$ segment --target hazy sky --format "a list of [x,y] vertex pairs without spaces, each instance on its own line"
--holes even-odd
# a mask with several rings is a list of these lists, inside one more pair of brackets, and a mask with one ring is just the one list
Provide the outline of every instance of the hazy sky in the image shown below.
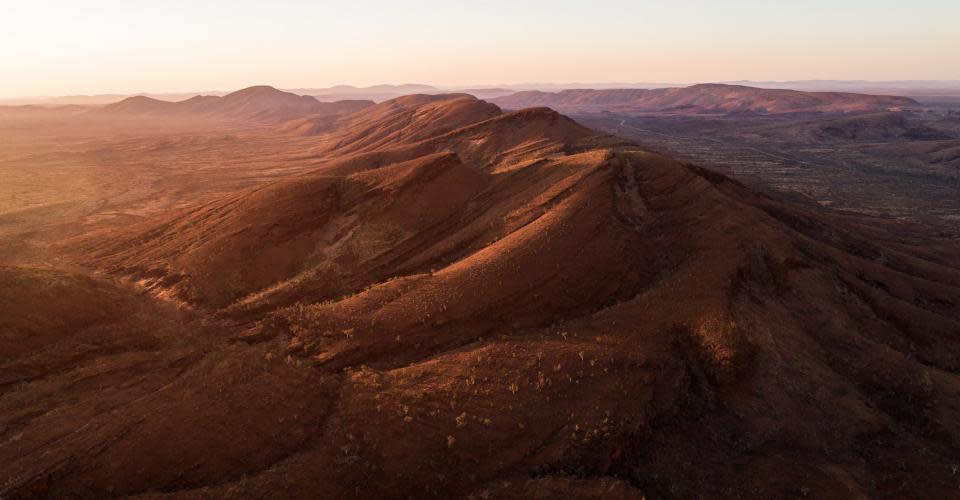
[[0,0],[0,97],[88,93],[229,90],[259,83],[288,88],[411,82],[445,85],[535,82],[688,82],[738,80],[849,79],[960,79],[960,0],[708,0],[639,0],[385,1],[106,0]]

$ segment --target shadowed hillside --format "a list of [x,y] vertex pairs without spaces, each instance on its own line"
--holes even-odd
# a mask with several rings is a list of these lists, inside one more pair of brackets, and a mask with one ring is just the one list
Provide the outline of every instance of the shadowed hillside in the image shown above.
[[[315,134],[301,153],[317,167],[144,220],[76,237],[61,247],[70,261],[124,284],[100,284],[99,278],[59,277],[60,296],[142,304],[142,316],[104,318],[67,307],[64,321],[35,322],[24,304],[47,305],[35,292],[0,294],[9,350],[26,335],[41,336],[29,357],[18,351],[3,366],[3,373],[25,373],[1,393],[0,496],[103,496],[371,498],[533,497],[618,498],[948,497],[956,491],[960,444],[960,247],[955,237],[899,222],[835,215],[756,193],[727,177],[642,150],[542,107],[509,112],[467,96],[407,96],[378,104],[318,128],[294,124],[284,132]],[[96,339],[68,337],[64,325],[70,317],[85,325],[107,324],[116,334]],[[50,276],[2,270],[28,291]]]

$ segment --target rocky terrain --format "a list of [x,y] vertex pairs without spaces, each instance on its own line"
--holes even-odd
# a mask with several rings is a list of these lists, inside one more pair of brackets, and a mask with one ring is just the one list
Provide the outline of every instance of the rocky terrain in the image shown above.
[[[217,126],[192,127],[166,116],[84,114],[0,122],[10,139],[0,150],[0,171],[10,179],[0,192],[0,406],[0,498],[71,497],[569,498],[949,498],[960,483],[960,233],[911,221],[834,211],[749,187],[725,175],[643,149],[633,142],[591,129],[549,108],[506,110],[466,95],[401,97],[330,118],[315,117],[314,102],[297,111],[259,90]],[[811,125],[807,133],[832,139],[836,134]],[[910,128],[893,118],[886,134]],[[767,109],[796,109],[773,98]]]
[[960,218],[960,157],[956,155],[960,141],[960,108],[952,103],[899,97],[829,92],[804,92],[725,85],[698,85],[686,88],[643,90],[572,90],[555,93],[523,92],[493,100],[506,108],[539,105],[554,106],[586,125],[631,140],[647,149],[724,173],[756,189],[778,193],[805,203],[874,216],[908,219],[952,228]]
[[805,202],[873,216],[907,219],[955,228],[960,215],[960,122],[949,109],[929,111],[802,115],[772,115],[760,117],[714,116],[619,115],[607,113],[574,114],[580,122],[636,142],[645,148],[703,166],[731,176],[754,188],[786,195]]

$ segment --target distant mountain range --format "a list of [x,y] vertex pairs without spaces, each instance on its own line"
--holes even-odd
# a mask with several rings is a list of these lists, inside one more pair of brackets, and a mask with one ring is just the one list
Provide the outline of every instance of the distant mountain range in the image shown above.
[[774,89],[789,89],[805,91],[832,92],[848,92],[890,95],[901,95],[913,97],[920,96],[945,95],[960,95],[960,80],[915,80],[893,81],[837,80],[770,81],[755,81],[745,80],[726,82],[722,83]]
[[[504,109],[520,109],[532,107],[548,107],[568,113],[614,112],[628,114],[656,113],[683,114],[776,113],[889,111],[920,106],[913,98],[830,92],[806,92],[793,90],[765,89],[736,85],[702,84],[680,88],[642,89],[581,89],[556,92],[524,91],[502,95],[507,89],[478,89],[495,96],[486,98]],[[91,114],[109,117],[206,119],[257,122],[284,123],[284,128],[297,134],[308,135],[327,130],[332,124],[330,117],[349,114],[373,105],[375,99],[351,99],[356,91],[395,92],[411,92],[412,97],[444,93],[435,88],[422,86],[382,86],[364,89],[343,86],[327,89],[298,89],[301,93],[319,90],[333,92],[317,97],[283,91],[269,86],[255,86],[222,96],[195,96],[182,101],[172,102],[144,96],[135,96],[94,110]]]
[[[459,86],[434,86],[421,84],[377,85],[365,87],[346,85],[316,88],[298,88],[282,89],[296,94],[313,96],[322,101],[334,101],[348,99],[370,100],[378,102],[409,94],[436,94],[453,92],[466,93],[482,99],[491,99],[522,91],[557,92],[576,89],[608,90],[617,89],[652,89],[685,87],[689,84],[662,82],[605,82],[583,83],[535,83]],[[845,92],[914,97],[960,97],[960,80],[915,80],[893,81],[839,80],[759,81],[743,80],[718,83],[773,89],[788,89],[813,92]],[[0,99],[0,105],[39,105],[54,106],[71,105],[100,106],[117,102],[132,96],[142,96],[165,101],[182,101],[199,95],[208,96],[224,96],[230,92],[213,90],[198,92],[81,95],[63,96],[41,96]]]
[[286,92],[267,86],[255,86],[231,93],[224,96],[195,96],[183,101],[171,102],[143,96],[130,97],[121,101],[96,110],[95,114],[114,117],[133,117],[186,118],[193,119],[202,118],[226,120],[238,120],[254,122],[269,122],[284,121],[307,116],[326,116],[353,112],[375,104],[371,101],[357,100],[349,100],[334,102],[321,102],[314,97]]
[[918,106],[917,102],[910,98],[833,92],[807,92],[792,90],[766,89],[736,85],[714,84],[701,84],[682,88],[647,89],[567,90],[558,92],[526,91],[494,99],[495,104],[508,109],[518,109],[535,106],[545,106],[564,112],[598,112],[611,111],[629,114],[644,113],[705,114],[748,113],[850,112],[879,111]]
[[230,93],[221,91],[205,91],[201,92],[171,93],[106,94],[84,95],[54,96],[34,96],[0,99],[0,105],[8,106],[15,105],[33,105],[56,106],[76,105],[83,106],[101,106],[118,102],[130,97],[148,97],[152,99],[174,102],[181,101],[200,95],[206,95],[221,96]]

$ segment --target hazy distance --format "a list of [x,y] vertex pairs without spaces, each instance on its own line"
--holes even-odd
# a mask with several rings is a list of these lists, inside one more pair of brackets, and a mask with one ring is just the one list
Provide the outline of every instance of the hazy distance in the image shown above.
[[41,3],[17,2],[4,6],[5,27],[0,33],[0,59],[4,66],[0,98],[86,94],[228,90],[266,82],[281,88],[316,88],[341,84],[422,83],[441,87],[515,84],[525,82],[674,82],[829,80],[960,80],[960,38],[954,24],[960,16],[960,3],[943,0],[811,2],[791,3],[742,0],[719,2],[684,0],[675,2],[606,0],[588,4],[572,1],[401,2],[211,1],[201,3],[103,0],[79,3],[60,0]]

